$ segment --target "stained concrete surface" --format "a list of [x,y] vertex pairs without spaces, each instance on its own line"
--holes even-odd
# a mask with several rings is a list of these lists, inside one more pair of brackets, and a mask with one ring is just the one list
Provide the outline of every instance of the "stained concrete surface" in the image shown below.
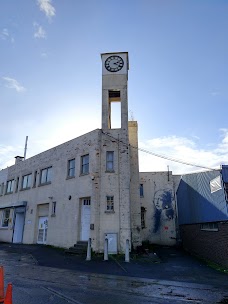
[[105,262],[102,256],[97,256],[91,261],[85,261],[85,257],[66,255],[64,251],[44,246],[30,245],[0,244],[0,264],[4,265],[6,283],[12,281],[13,289],[14,304],[39,303],[76,303],[80,304],[91,303],[119,303],[123,304],[134,303],[159,303],[163,304],[176,303],[228,303],[228,276],[208,267],[204,264],[180,250],[173,248],[157,248],[157,255],[160,259],[143,256],[134,259],[129,263],[125,263],[122,256]]

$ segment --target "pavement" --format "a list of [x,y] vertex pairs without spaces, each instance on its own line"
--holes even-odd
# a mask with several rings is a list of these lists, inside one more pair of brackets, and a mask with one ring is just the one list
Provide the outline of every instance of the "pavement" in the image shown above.
[[136,277],[141,278],[175,281],[203,284],[212,284],[218,286],[223,286],[228,287],[228,272],[221,272],[211,268],[201,261],[190,255],[181,249],[173,247],[155,247],[154,252],[147,254],[135,255],[131,254],[130,263],[126,263],[123,256],[110,255],[108,261],[103,261],[103,255],[93,255],[91,261],[86,261],[86,256],[66,254],[63,249],[40,245],[34,245],[14,244],[0,243],[0,252],[8,252],[14,254],[18,254],[18,258],[22,264],[24,259],[32,258],[32,263],[36,265],[68,270],[75,271],[93,273],[111,275]]
[[148,303],[167,304],[173,303],[178,304],[191,303],[224,304],[228,303],[228,277],[227,272],[220,272],[209,267],[204,263],[178,248],[162,247],[155,248],[153,253],[137,255],[131,254],[130,263],[126,263],[123,256],[109,256],[109,261],[104,261],[102,255],[93,255],[91,261],[85,261],[86,257],[66,254],[64,250],[42,245],[24,245],[0,243],[0,264],[4,265],[6,283],[11,281],[13,285],[14,304],[22,304],[31,303],[35,304],[46,303],[55,303],[63,304],[67,303],[86,304],[90,303],[97,304],[105,303],[114,304],[129,304],[133,303],[142,304]]

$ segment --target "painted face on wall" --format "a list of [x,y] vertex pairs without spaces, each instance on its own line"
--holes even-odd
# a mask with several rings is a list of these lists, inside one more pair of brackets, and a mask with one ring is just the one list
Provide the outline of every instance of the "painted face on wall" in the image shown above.
[[154,225],[154,232],[157,232],[161,224],[161,218],[166,221],[168,220],[172,220],[174,217],[174,211],[172,206],[172,202],[173,198],[172,199],[172,194],[171,190],[167,190],[163,189],[165,190],[159,190],[155,192],[153,202],[155,207],[155,211],[154,218],[155,218]]

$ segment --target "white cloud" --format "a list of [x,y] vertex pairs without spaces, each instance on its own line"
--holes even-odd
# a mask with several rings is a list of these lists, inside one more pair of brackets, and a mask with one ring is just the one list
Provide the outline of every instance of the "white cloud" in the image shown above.
[[17,152],[22,149],[21,148],[13,147],[12,146],[0,145],[0,170],[12,165],[16,162],[15,161],[14,159],[17,154],[18,156]]
[[9,36],[9,34],[8,29],[4,28],[1,32],[1,38],[4,40],[8,38]]
[[0,39],[5,40],[11,41],[11,43],[14,43],[14,39],[10,34],[7,28],[4,28],[0,33]]
[[38,23],[34,22],[34,25],[33,23],[35,30],[34,37],[37,38],[44,38],[42,39],[46,38],[46,33],[45,31]]
[[[210,149],[203,149],[198,146],[198,141],[191,140],[187,138],[173,136],[158,138],[139,143],[139,147],[157,154],[161,155],[166,156],[173,159],[181,160],[187,163],[193,164],[197,164],[205,167],[214,168],[218,168],[222,164],[228,164],[228,129],[221,130],[222,136],[221,142],[214,148]],[[182,174],[191,172],[195,172],[203,169],[194,166],[190,166],[175,162],[148,154],[143,152],[139,152],[140,160],[140,171],[167,171],[167,165],[174,174]]]
[[41,57],[46,58],[48,57],[48,54],[44,52],[42,52],[41,55]]
[[14,89],[18,92],[23,92],[27,90],[23,87],[23,86],[18,83],[18,81],[12,78],[8,77],[2,77],[2,78],[5,82],[5,87],[12,89]]
[[218,91],[215,91],[211,92],[211,95],[214,96],[219,96],[220,94],[220,92]]
[[41,11],[43,11],[48,18],[50,21],[52,17],[55,16],[55,8],[52,6],[51,1],[52,0],[38,0],[37,2]]

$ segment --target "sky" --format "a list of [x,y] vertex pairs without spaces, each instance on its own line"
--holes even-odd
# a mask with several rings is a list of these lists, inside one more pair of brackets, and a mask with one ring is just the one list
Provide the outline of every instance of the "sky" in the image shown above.
[[[228,164],[228,84],[228,0],[61,0],[0,0],[0,169],[13,165],[15,156],[23,155],[26,136],[28,135],[27,158],[88,132],[101,127],[101,53],[112,52],[128,52],[130,64],[128,90],[129,118],[138,121],[139,135],[139,147],[156,154],[209,168],[219,168],[221,164]],[[175,162],[143,152],[139,152],[139,163],[140,171],[165,171],[169,168],[174,174],[183,174],[205,169]]]

